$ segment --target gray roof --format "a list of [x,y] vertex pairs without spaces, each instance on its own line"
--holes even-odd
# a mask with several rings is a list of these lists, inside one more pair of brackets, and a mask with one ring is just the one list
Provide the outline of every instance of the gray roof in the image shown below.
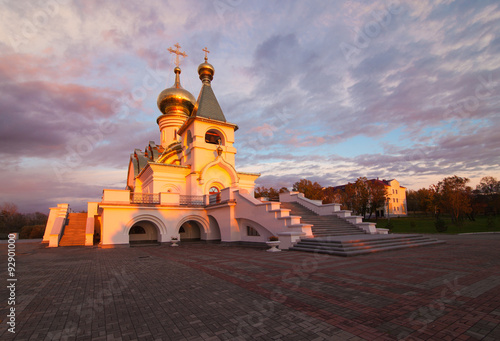
[[219,104],[212,89],[211,85],[203,83],[195,108],[193,112],[192,116],[202,117],[223,122],[227,122]]

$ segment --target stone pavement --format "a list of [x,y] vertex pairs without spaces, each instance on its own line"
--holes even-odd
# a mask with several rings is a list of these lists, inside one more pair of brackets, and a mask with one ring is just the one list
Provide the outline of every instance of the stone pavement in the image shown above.
[[8,332],[7,244],[0,244],[3,265],[0,271],[3,283],[0,293],[0,340],[352,340],[500,340],[500,235],[470,235],[466,236],[438,236],[447,240],[447,244],[347,258],[290,251],[270,253],[262,249],[218,244],[182,243],[180,247],[158,246],[108,249],[75,247],[49,249],[37,244],[16,244],[16,317],[15,334]]

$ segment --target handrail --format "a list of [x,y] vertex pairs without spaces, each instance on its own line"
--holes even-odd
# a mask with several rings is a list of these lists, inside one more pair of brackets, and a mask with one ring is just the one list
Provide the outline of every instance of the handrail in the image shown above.
[[180,195],[179,197],[180,205],[187,206],[205,206],[204,196],[194,195]]

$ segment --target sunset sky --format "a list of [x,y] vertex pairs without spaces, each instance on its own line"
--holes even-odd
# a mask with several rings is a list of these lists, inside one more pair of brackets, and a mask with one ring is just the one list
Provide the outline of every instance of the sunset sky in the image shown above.
[[360,176],[396,179],[411,190],[426,187],[449,175],[469,177],[474,188],[481,177],[489,175],[500,179],[500,2],[496,1],[274,1],[226,0],[204,1],[36,1],[0,0],[0,202],[14,202],[21,212],[49,212],[48,207],[65,202],[77,210],[86,208],[86,201],[100,201],[103,188],[125,188],[129,156],[135,148],[144,149],[150,140],[159,142],[157,95],[174,82],[174,58],[166,50],[178,42],[189,57],[181,61],[183,87],[197,97],[201,87],[196,70],[203,61],[205,46],[211,51],[208,57],[215,70],[212,86],[227,120],[241,127],[236,133],[236,170],[263,174],[257,185],[283,187],[306,177],[326,187],[355,181]]

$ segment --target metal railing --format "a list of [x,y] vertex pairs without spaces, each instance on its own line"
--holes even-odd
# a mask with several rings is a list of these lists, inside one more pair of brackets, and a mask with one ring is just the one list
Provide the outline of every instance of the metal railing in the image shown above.
[[221,202],[221,197],[220,193],[216,193],[218,194],[213,194],[209,196],[209,205],[212,205],[217,204]]
[[187,195],[180,195],[180,205],[187,206],[205,206],[204,197],[205,196]]
[[131,193],[130,201],[134,204],[159,204],[160,202],[159,194],[139,193]]

